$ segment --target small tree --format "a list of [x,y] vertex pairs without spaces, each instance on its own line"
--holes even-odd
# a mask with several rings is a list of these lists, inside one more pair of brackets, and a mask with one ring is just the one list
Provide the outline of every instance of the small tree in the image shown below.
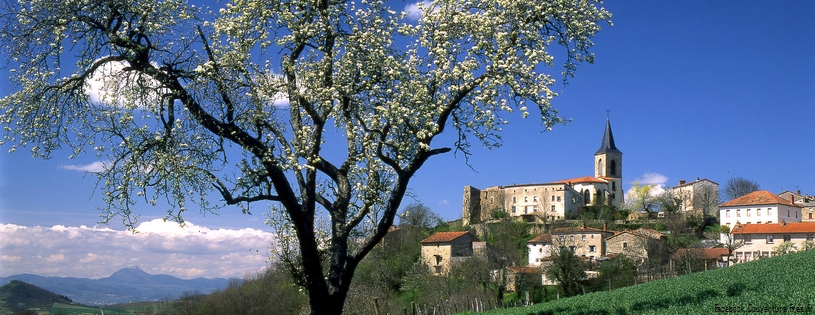
[[732,233],[732,230],[728,226],[724,225],[720,225],[718,230],[721,236],[719,245],[724,248],[728,249],[728,258],[727,263],[729,267],[731,259],[733,252],[744,246],[744,239],[735,239],[735,237]]
[[773,252],[777,255],[783,255],[787,254],[794,253],[797,251],[797,245],[793,243],[790,241],[785,241],[773,248]]
[[582,292],[582,284],[586,279],[585,266],[581,258],[577,256],[573,250],[565,246],[560,246],[552,250],[551,260],[551,264],[546,268],[545,273],[548,279],[556,281],[562,293],[566,296],[571,296]]

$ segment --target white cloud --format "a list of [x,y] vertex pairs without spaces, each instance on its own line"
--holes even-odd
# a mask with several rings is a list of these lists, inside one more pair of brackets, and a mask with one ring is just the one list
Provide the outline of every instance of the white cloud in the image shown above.
[[96,278],[103,278],[124,267],[137,266],[151,274],[168,274],[181,278],[208,277],[242,277],[249,273],[260,270],[268,265],[269,250],[273,237],[272,233],[250,228],[240,229],[213,229],[188,222],[182,227],[175,223],[158,219],[141,223],[137,228],[138,233],[114,230],[107,227],[74,227],[57,225],[52,227],[29,227],[0,223],[0,277],[23,273],[31,273],[46,276],[62,276]]
[[88,164],[75,164],[61,165],[60,168],[68,170],[78,171],[92,173],[97,173],[101,172],[105,170],[105,166],[104,162],[98,161]]
[[640,177],[633,180],[642,185],[646,184],[649,185],[658,185],[660,186],[667,182],[668,178],[666,176],[656,173],[650,172],[652,173],[646,173]]
[[406,19],[413,21],[417,21],[421,18],[423,13],[423,9],[426,9],[432,6],[432,1],[422,1],[406,5],[403,11],[406,15]]

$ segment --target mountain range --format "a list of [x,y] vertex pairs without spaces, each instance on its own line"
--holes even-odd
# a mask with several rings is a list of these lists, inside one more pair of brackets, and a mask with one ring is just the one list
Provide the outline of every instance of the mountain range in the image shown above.
[[186,280],[167,275],[151,275],[136,267],[128,267],[120,270],[105,278],[97,279],[66,277],[47,277],[30,274],[22,274],[5,277],[0,277],[0,286],[7,284],[14,280],[22,281],[67,297],[77,303],[89,305],[106,305],[139,301],[147,301],[170,300],[178,298],[184,293],[201,293],[206,294],[218,289],[226,287],[230,281],[238,281],[234,279],[215,278],[215,279],[198,278]]

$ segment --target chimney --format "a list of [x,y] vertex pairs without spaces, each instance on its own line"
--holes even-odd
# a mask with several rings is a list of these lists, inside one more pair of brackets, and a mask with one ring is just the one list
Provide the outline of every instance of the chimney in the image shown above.
[[795,195],[790,194],[790,202],[794,204],[795,203],[794,196]]
[[679,180],[679,185],[684,185],[686,182],[684,179],[683,180]]
[[603,231],[607,231],[607,222],[604,222],[603,227]]
[[786,224],[785,220],[782,219],[780,224],[781,226],[785,226]]

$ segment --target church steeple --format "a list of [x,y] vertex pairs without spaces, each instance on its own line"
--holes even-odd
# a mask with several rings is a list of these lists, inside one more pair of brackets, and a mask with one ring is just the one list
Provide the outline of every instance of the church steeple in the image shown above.
[[609,119],[607,119],[603,137],[600,148],[595,153],[595,177],[605,179],[609,184],[607,195],[609,199],[609,204],[618,208],[622,203],[623,199],[622,182],[622,152],[616,147]]
[[601,145],[595,155],[599,154],[614,153],[622,153],[616,147],[613,136],[612,130],[610,124],[610,120],[607,119],[607,123],[605,129],[604,135],[602,140]]

